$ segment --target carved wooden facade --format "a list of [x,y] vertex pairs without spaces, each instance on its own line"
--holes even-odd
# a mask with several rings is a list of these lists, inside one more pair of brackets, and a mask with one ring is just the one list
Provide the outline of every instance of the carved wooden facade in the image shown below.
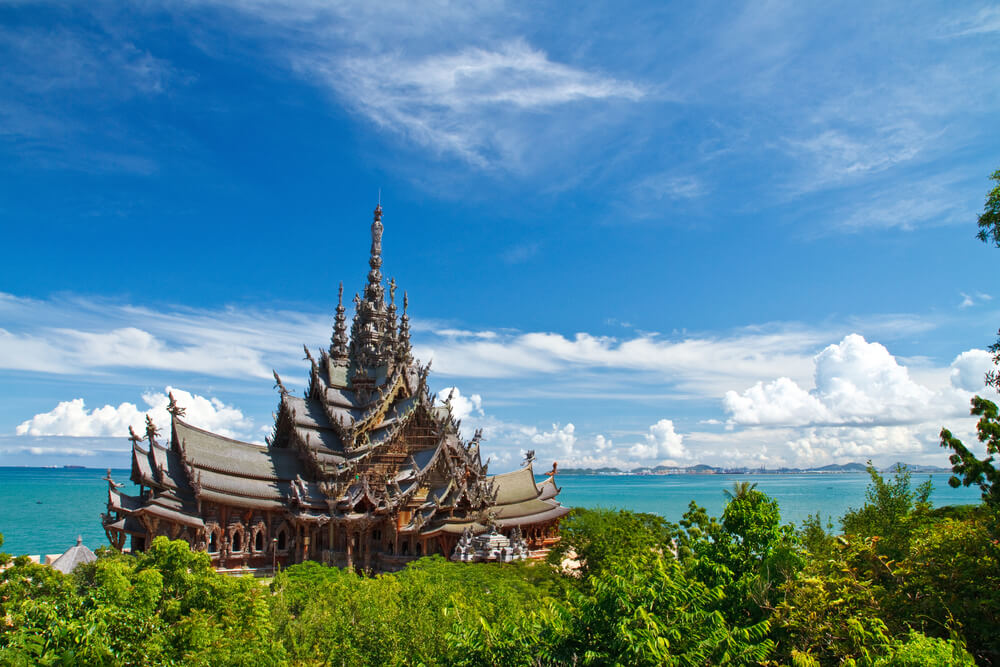
[[108,508],[102,519],[110,543],[119,549],[143,550],[156,535],[185,539],[196,549],[207,551],[218,568],[267,568],[309,560],[374,571],[392,571],[423,555],[439,553],[449,557],[463,532],[482,533],[488,524],[508,533],[518,530],[536,557],[558,540],[558,521],[568,510],[557,503],[554,476],[536,485],[530,461],[516,472],[490,476],[480,457],[481,432],[463,441],[449,399],[439,404],[426,386],[430,365],[422,366],[412,358],[407,298],[404,293],[402,314],[397,314],[395,281],[388,282],[388,300],[381,272],[382,211],[378,206],[374,216],[368,278],[362,297],[355,295],[355,315],[348,335],[341,285],[331,345],[316,355],[305,349],[310,364],[309,387],[303,398],[290,395],[275,372],[281,400],[267,448],[227,438],[186,424],[183,409],[170,398],[171,430],[165,443],[149,418],[144,437],[132,432],[132,480],[141,490],[137,496],[126,495],[108,476]]

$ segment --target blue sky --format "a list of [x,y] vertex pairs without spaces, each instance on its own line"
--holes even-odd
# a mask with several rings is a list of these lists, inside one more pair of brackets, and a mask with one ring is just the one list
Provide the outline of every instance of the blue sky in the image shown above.
[[353,3],[191,1],[176,3],[0,3],[0,214],[5,252],[0,269],[0,465],[127,465],[126,426],[149,411],[162,417],[168,386],[189,403],[192,422],[250,440],[262,441],[277,401],[270,369],[298,388],[306,377],[300,346],[327,343],[339,280],[349,295],[364,285],[371,212],[380,193],[385,212],[384,271],[409,292],[418,357],[433,360],[435,390],[457,386],[466,427],[484,426],[495,470],[515,466],[525,448],[562,465],[812,465],[857,460],[946,463],[936,438],[942,424],[968,435],[967,399],[980,389],[1000,303],[992,280],[998,252],[974,240],[975,223],[999,160],[1000,10],[986,3],[860,3],[818,7],[802,3],[592,3],[567,10],[565,3]]

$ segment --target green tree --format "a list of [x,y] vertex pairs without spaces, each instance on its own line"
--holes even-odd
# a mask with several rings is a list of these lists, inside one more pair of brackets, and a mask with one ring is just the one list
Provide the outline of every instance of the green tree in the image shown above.
[[650,559],[656,554],[669,553],[673,551],[672,537],[676,529],[658,515],[611,509],[575,509],[560,525],[561,542],[550,555],[550,562],[556,566],[567,556],[574,555],[580,563],[580,572],[584,581],[590,575],[618,566],[622,561]]
[[1000,170],[996,170],[989,178],[998,184],[988,193],[983,212],[978,219],[979,230],[976,236],[985,243],[991,242],[1000,249]]
[[981,517],[958,521],[948,519],[925,526],[913,534],[909,554],[892,569],[893,586],[887,588],[882,604],[889,612],[886,617],[901,631],[912,627],[929,635],[948,636],[952,630],[960,632],[972,653],[988,664],[1000,664],[1000,638],[995,631],[1000,625],[1000,546],[990,533],[987,521]]
[[977,485],[981,491],[984,504],[994,510],[1000,510],[1000,473],[993,464],[994,456],[1000,452],[1000,422],[997,405],[976,395],[972,400],[971,415],[980,417],[977,426],[978,440],[985,445],[986,458],[980,459],[946,428],[940,432],[941,446],[950,449],[954,452],[949,458],[954,475],[948,481],[952,487]]
[[730,624],[717,608],[724,594],[720,588],[712,588],[689,576],[676,560],[659,555],[645,561],[622,561],[616,569],[605,569],[593,575],[589,586],[574,592],[565,603],[553,603],[551,607],[519,619],[515,617],[496,623],[479,623],[458,628],[451,636],[454,665],[742,665],[763,662],[774,646],[767,637],[769,622]]
[[893,470],[892,480],[885,479],[868,461],[867,470],[871,480],[866,491],[866,503],[859,509],[849,509],[841,520],[843,530],[847,535],[862,538],[876,538],[879,552],[894,559],[902,558],[906,552],[909,538],[915,528],[925,521],[930,508],[930,496],[933,488],[930,478],[913,490],[911,482],[911,474],[905,466],[898,464]]
[[148,551],[136,557],[104,552],[97,562],[80,567],[70,576],[20,558],[0,576],[0,618],[0,664],[29,665],[78,664],[113,665],[284,665],[284,648],[275,638],[269,616],[265,590],[250,577],[232,578],[214,573],[205,554],[192,552],[186,542],[156,538]]

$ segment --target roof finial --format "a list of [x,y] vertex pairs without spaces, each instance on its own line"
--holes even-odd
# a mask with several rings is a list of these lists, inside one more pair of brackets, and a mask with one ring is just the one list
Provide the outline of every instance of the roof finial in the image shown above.
[[171,390],[171,392],[168,392],[169,400],[167,410],[173,417],[179,418],[184,416],[186,412],[186,409],[178,406],[174,397]]
[[346,326],[345,309],[343,305],[343,282],[341,282],[338,291],[338,303],[336,311],[335,325],[330,352],[332,358],[338,362],[347,360],[348,356],[348,340]]
[[410,334],[409,317],[407,313],[408,303],[408,293],[404,290],[403,305],[403,311],[400,319],[399,330],[396,343],[396,359],[397,363],[404,365],[409,363],[412,359],[411,352]]
[[156,444],[155,441],[156,436],[158,436],[160,431],[155,425],[152,420],[148,412],[145,417],[146,423],[146,437],[150,444],[151,445]]

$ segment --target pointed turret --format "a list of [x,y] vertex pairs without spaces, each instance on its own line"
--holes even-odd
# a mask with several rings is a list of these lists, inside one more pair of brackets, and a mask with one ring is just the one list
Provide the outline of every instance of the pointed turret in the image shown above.
[[382,282],[381,266],[382,210],[380,205],[374,210],[374,218],[371,228],[372,241],[369,264],[368,282],[364,291],[364,298],[358,302],[352,332],[351,348],[350,353],[355,373],[362,369],[374,368],[388,361],[384,343],[386,328],[386,307]]
[[343,305],[343,282],[341,282],[338,291],[338,304],[336,310],[336,316],[330,351],[330,355],[334,362],[340,365],[346,364],[348,360],[348,341],[346,325],[345,309]]
[[408,305],[408,294],[404,290],[403,311],[400,321],[398,336],[396,346],[396,363],[400,365],[408,365],[412,360],[410,337],[409,317],[407,313]]
[[397,311],[395,303],[395,294],[397,287],[396,281],[392,278],[389,283],[390,291],[390,298],[387,313],[386,329],[384,342],[386,350],[386,361],[394,361],[398,337],[397,330]]

